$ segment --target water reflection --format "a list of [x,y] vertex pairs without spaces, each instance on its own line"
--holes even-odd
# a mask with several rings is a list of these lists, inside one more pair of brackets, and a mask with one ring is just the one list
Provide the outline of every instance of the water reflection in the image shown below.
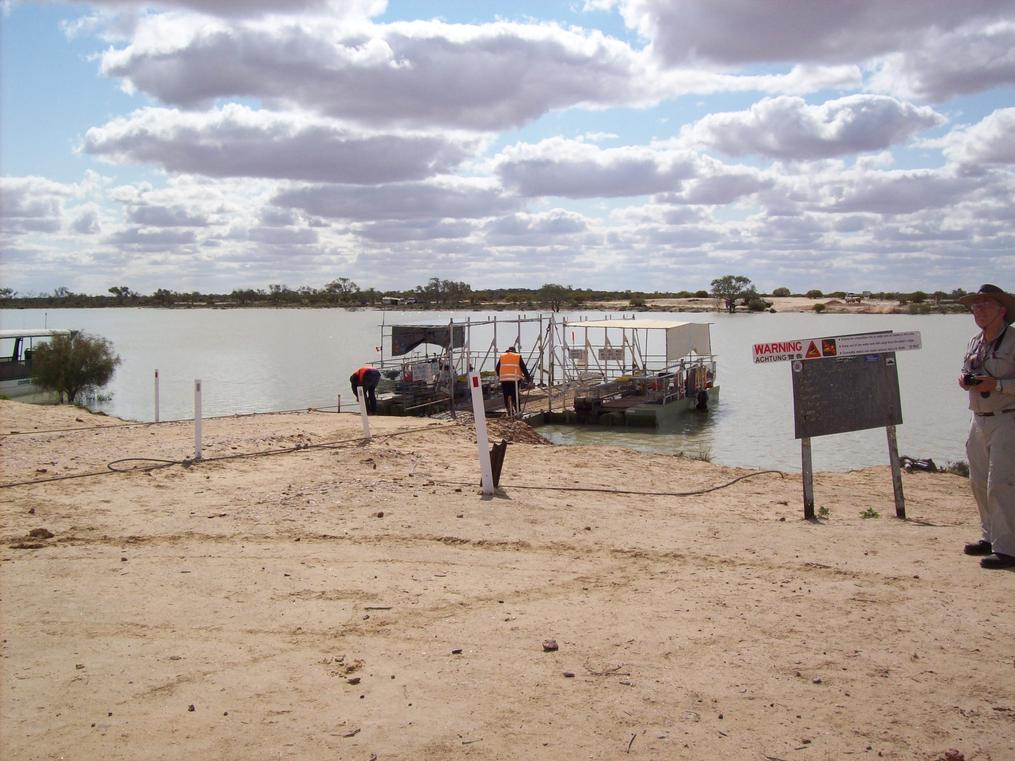
[[549,425],[539,427],[538,432],[546,438],[557,444],[588,446],[616,446],[644,452],[682,455],[702,459],[712,459],[716,431],[721,417],[720,405],[714,405],[710,412],[700,412],[692,411],[667,418],[658,428],[642,428],[611,426],[583,426]]

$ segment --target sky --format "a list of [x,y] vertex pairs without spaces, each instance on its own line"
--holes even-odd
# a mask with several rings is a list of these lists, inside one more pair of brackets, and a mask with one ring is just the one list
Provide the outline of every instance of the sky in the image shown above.
[[700,290],[724,274],[746,275],[760,290],[947,291],[993,282],[1015,292],[1015,0],[493,0],[93,0],[85,2],[0,0],[0,283],[24,296],[57,290],[102,294],[117,285],[138,291],[222,292],[273,285],[320,288],[341,276],[378,291],[410,289],[436,276],[484,289],[560,283],[578,288],[647,291]]

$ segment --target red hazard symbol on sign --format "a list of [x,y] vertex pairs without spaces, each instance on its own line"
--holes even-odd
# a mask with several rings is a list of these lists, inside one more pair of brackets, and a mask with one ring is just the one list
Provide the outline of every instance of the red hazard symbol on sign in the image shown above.
[[808,348],[805,354],[805,358],[821,358],[821,353],[814,341],[810,341]]
[[837,355],[836,342],[834,339],[822,339],[822,355],[828,357]]

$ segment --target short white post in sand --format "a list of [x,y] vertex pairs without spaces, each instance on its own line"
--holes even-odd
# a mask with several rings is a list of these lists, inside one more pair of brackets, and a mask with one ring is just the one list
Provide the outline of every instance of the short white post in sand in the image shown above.
[[195,380],[194,404],[195,442],[195,460],[202,460],[202,413],[201,380]]
[[482,492],[485,495],[492,495],[494,491],[493,478],[485,414],[485,408],[480,377],[478,373],[472,372],[468,374],[472,398],[479,460],[480,464]]
[[358,396],[359,407],[360,411],[364,438],[369,439],[371,438],[369,419],[366,404],[366,391],[361,387]]
[[160,419],[159,406],[160,406],[159,397],[159,373],[158,369],[155,369],[154,374],[154,422],[158,423]]

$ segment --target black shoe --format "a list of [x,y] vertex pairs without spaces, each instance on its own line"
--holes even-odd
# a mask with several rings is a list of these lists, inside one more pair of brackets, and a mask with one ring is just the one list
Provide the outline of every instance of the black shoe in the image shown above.
[[992,546],[990,542],[981,539],[980,541],[973,543],[966,544],[964,547],[964,553],[968,555],[990,555],[992,552]]
[[1015,556],[1009,555],[1002,553],[993,553],[981,559],[980,563],[981,567],[991,569],[997,569],[1015,567]]

